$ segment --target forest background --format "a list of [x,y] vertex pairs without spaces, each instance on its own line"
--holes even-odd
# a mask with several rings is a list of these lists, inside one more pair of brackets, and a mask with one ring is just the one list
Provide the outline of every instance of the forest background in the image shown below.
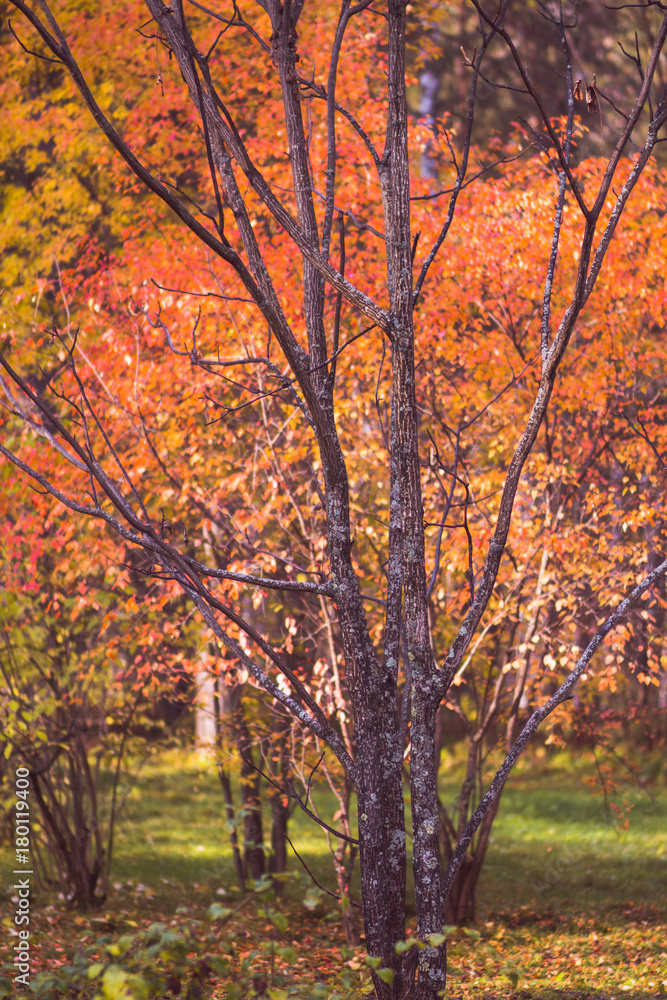
[[[365,952],[356,913],[356,821],[354,792],[342,768],[263,691],[194,616],[177,586],[156,578],[104,528],[65,515],[2,461],[2,787],[9,805],[15,767],[30,767],[33,783],[35,863],[67,959],[43,949],[35,995],[144,995],[149,995],[248,992],[362,988]],[[252,358],[265,334],[213,256],[182,237],[171,212],[148,198],[113,151],[104,144],[60,67],[29,55],[23,26],[3,15],[0,142],[3,243],[0,272],[4,350],[19,357],[30,386],[41,393],[64,369],[74,336],[87,384],[160,518],[163,535],[205,552],[228,574],[224,596],[253,627],[272,639],[315,702],[334,716],[348,749],[355,738],[335,614],[323,595],[271,590],[250,594],[241,575],[248,570],[306,585],[325,554],[309,453],[292,419],[293,410],[268,379],[202,381],[183,334],[197,322],[198,349],[210,356],[221,340]],[[448,858],[520,724],[566,674],[607,606],[657,563],[664,548],[664,222],[666,211],[660,151],[629,205],[527,468],[516,523],[490,614],[438,716],[438,753],[445,767],[439,814],[440,850]],[[461,194],[455,235],[438,267],[439,286],[422,300],[418,395],[423,428],[422,479],[435,571],[429,595],[434,631],[447,638],[466,609],[517,426],[525,417],[535,324],[552,212],[548,160],[523,95],[482,82],[478,94],[474,181]],[[534,749],[531,776],[577,786],[584,758],[606,811],[622,831],[644,808],[659,809],[667,698],[663,582],[614,634]],[[139,3],[98,12],[84,2],[62,10],[63,23],[100,103],[183,203],[214,214],[198,124],[169,57],[149,36],[141,48],[119,45],[128,24],[145,31]],[[145,922],[114,885],[114,827],[129,820],[132,797],[192,773],[216,808],[210,778],[215,777],[233,867],[207,887],[239,898],[252,914],[204,898],[178,921],[176,891]],[[465,122],[478,19],[467,5],[410,5],[408,91],[419,178],[411,212],[422,246],[436,238],[435,195],[448,186]],[[359,337],[334,298],[341,332],[339,425],[353,448],[355,562],[377,604],[385,550],[377,512],[388,501],[369,458],[382,450],[389,389],[382,379],[386,342]],[[583,86],[577,124],[577,165],[585,187],[599,180],[611,139],[613,110],[633,95],[643,52],[624,15],[591,2],[578,5],[585,26],[572,49]],[[491,847],[495,808],[471,845],[448,906],[447,923],[473,973],[454,979],[451,996],[488,980],[494,990],[531,990],[514,958],[483,952],[477,927],[523,926],[519,904],[497,923],[479,920],[476,889]],[[383,220],[364,215],[371,181],[345,136],[340,151],[348,166],[336,195],[351,278],[373,273]],[[514,36],[542,92],[554,93],[553,119],[568,113],[566,87],[559,105],[558,52],[538,5],[525,4],[513,20]],[[50,475],[69,475],[50,423],[4,380],[3,428],[29,459],[46,440]],[[660,995],[666,975],[658,946],[664,915],[655,898],[622,912],[651,931],[628,996]],[[258,65],[242,35],[225,34],[217,45],[233,96],[270,91],[271,61]],[[363,93],[369,122],[374,118],[373,80],[383,67],[382,25],[365,24],[346,69],[351,93]],[[288,875],[292,836],[307,808],[329,827],[330,864],[317,860],[303,881]],[[287,184],[284,139],[268,119],[242,122],[262,153],[264,170],[276,186]],[[266,220],[263,236],[275,279],[285,289],[297,280],[278,228]],[[316,955],[342,947],[340,963],[325,976],[297,964],[314,925]],[[576,846],[535,883],[553,891],[584,850]],[[563,286],[576,266],[578,231],[575,224],[562,237]],[[77,946],[65,915],[75,909],[104,915],[83,917],[89,953]],[[508,81],[507,54],[491,51],[488,80]],[[443,499],[455,518],[446,530],[461,532],[465,544],[448,547],[441,523]],[[529,909],[537,937],[558,928],[558,917]],[[561,995],[594,995],[590,981],[561,984]],[[323,13],[309,25],[311,51],[329,26]],[[641,45],[651,45],[653,24],[647,8]],[[195,733],[208,765],[188,755]],[[94,15],[96,46],[85,45]],[[153,762],[169,750],[163,775]],[[311,143],[324,142],[313,118]],[[215,931],[201,932],[202,911]]]

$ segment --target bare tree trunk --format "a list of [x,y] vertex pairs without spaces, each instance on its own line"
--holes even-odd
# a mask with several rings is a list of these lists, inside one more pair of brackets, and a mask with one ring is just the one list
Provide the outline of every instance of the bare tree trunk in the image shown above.
[[104,902],[104,891],[98,891],[104,868],[104,851],[101,837],[94,835],[99,822],[96,812],[96,800],[91,800],[84,786],[80,754],[86,752],[83,740],[75,741],[75,745],[69,748],[55,764],[41,774],[32,769],[33,787],[43,826],[63,894],[76,906],[85,909],[95,908]]
[[[270,789],[269,794],[272,817],[271,840],[271,849],[268,861],[268,869],[271,874],[278,874],[287,871],[287,849],[288,821],[292,811],[292,805],[286,791],[289,780],[290,745],[289,738],[292,720],[277,711],[272,717],[272,728],[264,749],[264,757],[268,765],[268,773],[275,783]],[[275,881],[275,891],[279,894],[282,890],[282,883]]]
[[236,817],[229,773],[224,769],[223,765],[219,764],[218,771],[225,804],[225,810],[230,836],[230,840],[235,871],[239,888],[244,889],[246,884],[247,874],[245,860],[239,851],[236,823]]
[[198,750],[210,750],[215,746],[217,738],[217,728],[215,694],[215,679],[207,670],[198,670],[195,675],[195,684],[196,690],[194,702],[195,720],[195,742]]
[[253,746],[253,741],[244,716],[240,693],[237,688],[238,700],[233,720],[237,743],[241,757],[240,779],[243,817],[244,843],[243,847],[245,868],[249,878],[257,880],[262,877],[266,869],[260,788],[261,784],[261,776],[255,761],[255,752]]
[[[230,780],[226,769],[219,764],[219,774],[224,797],[226,814],[231,827],[230,836],[236,871],[240,884],[244,886],[247,879],[258,880],[264,873],[266,868],[260,791],[261,777],[256,762],[252,736],[244,716],[241,686],[237,684],[229,686],[221,684],[219,688],[221,705],[221,724],[227,742],[240,758],[241,823],[238,823],[234,808]],[[241,856],[238,841],[237,830],[240,825],[243,830],[243,847]]]

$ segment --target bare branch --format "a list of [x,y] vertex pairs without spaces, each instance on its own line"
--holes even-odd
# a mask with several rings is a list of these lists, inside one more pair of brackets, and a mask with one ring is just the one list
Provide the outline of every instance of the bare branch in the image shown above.
[[532,714],[515,742],[463,832],[444,878],[444,893],[448,894],[472,838],[503,787],[514,765],[541,723],[563,703],[572,697],[572,693],[595,653],[609,633],[622,623],[631,607],[656,583],[667,573],[667,559],[642,580],[620,604],[610,614],[591,640],[566,679],[550,699]]

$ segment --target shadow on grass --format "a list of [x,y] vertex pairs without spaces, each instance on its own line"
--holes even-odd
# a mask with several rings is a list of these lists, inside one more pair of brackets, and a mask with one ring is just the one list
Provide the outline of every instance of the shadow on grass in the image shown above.
[[[576,989],[560,989],[546,987],[533,990],[523,988],[511,994],[512,1000],[617,1000],[621,997],[625,1000],[656,1000],[657,993],[643,990],[632,990],[619,992],[618,990]],[[509,994],[505,991],[487,991],[481,995],[480,1000],[507,1000]],[[454,992],[447,1000],[459,1000]]]
[[547,988],[535,991],[525,990],[519,992],[516,996],[517,1000],[617,1000],[618,997],[622,997],[626,1000],[656,1000],[656,993],[643,990],[633,990],[623,992],[592,989],[563,989]]
[[223,856],[216,858],[185,857],[177,853],[162,852],[154,855],[126,855],[113,865],[112,874],[112,882],[122,882],[130,880],[149,884],[156,889],[166,880],[180,884],[185,888],[205,883],[235,884],[235,875],[232,860]]

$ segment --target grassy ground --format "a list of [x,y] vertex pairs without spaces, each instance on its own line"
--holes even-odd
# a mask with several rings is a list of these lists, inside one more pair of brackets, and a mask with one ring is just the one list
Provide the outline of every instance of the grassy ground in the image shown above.
[[[550,1000],[642,1000],[667,995],[667,797],[659,785],[644,791],[639,783],[629,789],[629,828],[620,829],[613,813],[583,784],[584,770],[565,757],[547,762],[536,759],[524,764],[505,794],[478,896],[477,940],[460,930],[450,938],[448,1000],[492,1000],[512,996]],[[197,756],[172,753],[144,766],[138,783],[127,793],[117,833],[112,881],[115,889],[104,910],[94,916],[68,913],[57,900],[45,897],[34,900],[34,970],[55,967],[102,932],[131,933],[158,919],[173,924],[201,919],[212,901],[232,906],[237,899],[220,790],[212,763]],[[362,952],[354,956],[344,948],[339,912],[325,900],[311,911],[302,906],[303,890],[290,889],[279,906],[289,921],[281,940],[298,952],[285,981],[326,981],[343,969],[351,985],[363,990],[367,979]],[[292,819],[290,834],[320,881],[334,888],[326,841],[301,813]],[[251,902],[221,934],[235,936],[238,955],[267,933],[266,919]],[[6,901],[10,895],[11,856],[0,852],[1,889]],[[445,794],[453,795],[458,762],[453,759],[442,782]],[[325,818],[333,813],[333,801],[320,789],[316,798]],[[0,945],[0,962],[11,951],[12,939],[7,933]],[[213,995],[228,995],[222,986]]]

